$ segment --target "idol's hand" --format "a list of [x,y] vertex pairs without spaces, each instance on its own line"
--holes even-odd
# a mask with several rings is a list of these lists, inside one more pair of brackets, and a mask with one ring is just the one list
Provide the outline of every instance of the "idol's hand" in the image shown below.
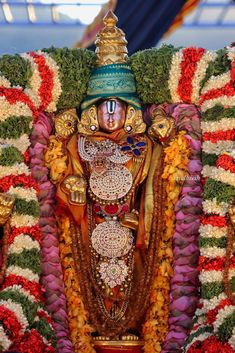
[[82,176],[70,175],[63,182],[62,187],[65,192],[65,193],[69,195],[69,201],[71,204],[75,204],[82,205],[86,203],[86,188],[87,184],[85,179]]
[[138,229],[139,219],[139,215],[137,210],[132,210],[131,212],[125,213],[123,217],[120,222],[121,225],[125,227],[129,228],[135,231]]
[[11,215],[14,204],[15,198],[12,196],[4,193],[0,193],[0,225],[4,225],[7,221]]

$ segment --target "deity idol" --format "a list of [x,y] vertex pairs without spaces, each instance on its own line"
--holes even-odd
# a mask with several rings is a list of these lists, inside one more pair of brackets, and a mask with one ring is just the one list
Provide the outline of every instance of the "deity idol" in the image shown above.
[[[45,161],[51,169],[51,178],[57,187],[57,217],[61,228],[67,221],[72,240],[72,254],[85,307],[89,313],[89,319],[93,329],[94,341],[109,345],[111,340],[121,340],[122,346],[126,341],[137,347],[143,345],[139,339],[148,303],[148,297],[156,259],[157,236],[156,217],[152,214],[157,202],[154,198],[153,181],[162,157],[162,148],[159,144],[154,147],[153,141],[159,131],[166,129],[164,123],[158,127],[155,123],[147,135],[140,103],[136,93],[134,77],[127,63],[126,41],[123,32],[115,26],[117,20],[113,14],[109,13],[104,20],[105,26],[100,32],[96,42],[97,47],[96,52],[97,57],[96,66],[91,75],[87,95],[81,106],[81,113],[76,130],[77,115],[75,111],[68,111],[58,114],[55,119],[56,136],[51,136],[49,148],[45,155]],[[60,160],[67,160],[60,173],[55,172],[54,168]],[[53,157],[59,143],[62,152],[58,160]],[[173,125],[162,135],[169,136],[173,129]]]
[[[51,136],[49,148],[45,155],[45,161],[51,169],[51,178],[57,187],[57,218],[62,229],[66,221],[71,235],[73,259],[85,307],[89,314],[89,319],[93,329],[93,336],[96,343],[109,346],[111,342],[121,340],[122,346],[126,340],[128,345],[139,347],[143,344],[140,338],[149,302],[149,295],[155,268],[160,235],[165,229],[161,221],[164,215],[163,180],[159,177],[163,170],[163,150],[159,138],[169,141],[174,135],[174,119],[167,117],[161,109],[156,109],[152,115],[151,127],[147,130],[143,117],[140,102],[137,96],[133,74],[127,63],[126,41],[123,32],[115,26],[117,18],[110,12],[104,20],[105,26],[100,32],[96,41],[96,66],[91,75],[87,95],[81,106],[81,115],[76,129],[77,116],[75,111],[62,112],[55,117],[56,136]],[[54,173],[54,167],[59,161],[53,157],[57,145],[62,143],[60,160],[66,159],[66,163],[60,173]],[[64,214],[68,215],[65,222]]]

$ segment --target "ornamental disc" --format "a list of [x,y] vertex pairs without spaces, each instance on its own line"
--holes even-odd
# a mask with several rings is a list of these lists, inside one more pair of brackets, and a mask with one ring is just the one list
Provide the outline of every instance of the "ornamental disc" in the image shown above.
[[120,285],[124,282],[128,274],[128,268],[123,260],[115,260],[113,259],[108,262],[104,262],[100,264],[100,268],[99,273],[100,271],[101,278],[110,288],[114,288],[115,286]]
[[125,196],[131,189],[133,180],[132,175],[128,169],[123,166],[117,165],[107,170],[102,174],[98,174],[94,172],[91,173],[90,180],[90,188],[94,195],[102,200],[111,201],[116,201],[121,198]]
[[133,237],[130,229],[123,227],[116,221],[108,221],[99,224],[92,232],[91,240],[92,246],[97,253],[103,256],[111,258],[115,258],[123,256],[127,254],[130,250],[132,246],[133,242]]

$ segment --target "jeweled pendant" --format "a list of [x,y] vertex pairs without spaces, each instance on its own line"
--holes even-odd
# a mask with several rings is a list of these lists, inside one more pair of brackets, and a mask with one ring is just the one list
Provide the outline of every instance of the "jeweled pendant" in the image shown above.
[[113,288],[117,286],[117,285],[121,285],[125,280],[128,274],[128,268],[123,260],[120,260],[112,259],[108,262],[104,262],[100,264],[100,268],[99,273],[100,271],[101,279],[111,288]]
[[123,256],[127,254],[130,250],[133,244],[133,236],[131,230],[127,228],[120,225],[118,221],[107,221],[102,223],[101,223],[93,230],[91,238],[92,247],[99,255],[111,258],[115,258]]
[[94,172],[91,173],[89,184],[90,182],[90,187],[95,196],[96,196],[103,200],[110,201],[116,201],[121,198],[125,196],[131,189],[133,180],[132,175],[126,167],[118,165],[116,165],[102,174],[98,174]]

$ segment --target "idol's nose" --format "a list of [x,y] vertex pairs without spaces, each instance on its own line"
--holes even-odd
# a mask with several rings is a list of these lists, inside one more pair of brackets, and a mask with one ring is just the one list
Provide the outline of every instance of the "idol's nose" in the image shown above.
[[114,115],[113,114],[109,114],[108,122],[110,123],[114,122]]

